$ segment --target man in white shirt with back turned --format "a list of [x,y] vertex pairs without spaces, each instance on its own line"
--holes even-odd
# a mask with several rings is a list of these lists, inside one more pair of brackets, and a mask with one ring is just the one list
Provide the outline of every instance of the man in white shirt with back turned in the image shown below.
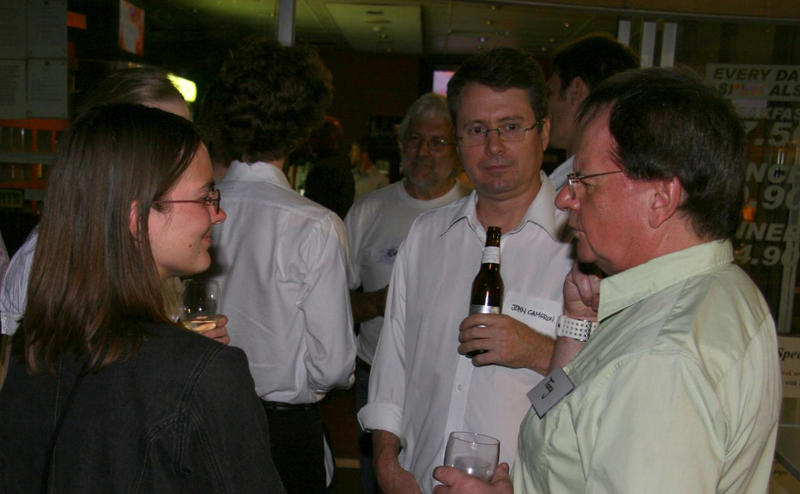
[[232,344],[246,351],[256,388],[267,414],[276,466],[288,493],[324,493],[332,471],[330,463],[326,472],[323,426],[317,404],[330,389],[352,385],[355,348],[346,271],[346,239],[342,221],[333,213],[294,192],[282,170],[286,156],[307,138],[309,130],[322,119],[322,112],[330,96],[329,74],[318,56],[298,47],[282,47],[268,40],[253,40],[234,52],[221,73],[222,139],[227,152],[241,159],[233,161],[219,186],[232,221],[213,231],[216,250],[212,277],[220,282],[223,295],[221,311],[229,317],[228,329]]
[[[476,190],[470,196],[417,217],[396,259],[389,288],[387,308],[370,381],[369,404],[358,414],[363,427],[373,431],[375,465],[380,484],[386,494],[420,492],[430,493],[433,489],[432,469],[441,464],[449,432],[465,430],[491,435],[501,440],[500,460],[511,461],[515,455],[518,426],[530,405],[525,394],[543,378],[553,352],[556,317],[562,313],[562,283],[572,264],[570,246],[560,241],[566,217],[554,208],[555,189],[541,170],[542,154],[548,143],[549,131],[544,77],[534,58],[516,49],[502,48],[470,58],[459,68],[448,85],[448,105],[454,121],[459,157]],[[479,267],[488,226],[501,226],[501,272],[506,285],[502,314],[475,314],[468,317],[471,283]],[[469,360],[464,354],[478,349],[488,351]]]

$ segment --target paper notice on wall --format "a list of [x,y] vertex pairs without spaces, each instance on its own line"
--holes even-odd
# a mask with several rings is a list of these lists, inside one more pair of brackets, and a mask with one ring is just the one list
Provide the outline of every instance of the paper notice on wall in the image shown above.
[[27,49],[29,58],[67,58],[67,0],[28,0],[27,9]]
[[708,64],[706,74],[710,83],[724,95],[736,99],[761,99],[775,101],[797,101],[800,97],[800,66],[790,65],[727,64]]
[[779,356],[782,380],[783,384],[783,398],[800,398],[800,337],[782,336],[778,336],[779,350]]
[[26,64],[25,60],[0,60],[0,118],[5,119],[21,119],[26,118],[27,114],[26,95]]
[[65,119],[68,115],[68,73],[66,60],[28,60],[28,107],[27,114],[29,118],[54,118]]
[[27,39],[26,30],[27,25],[26,20],[26,0],[2,0],[0,3],[0,59],[22,59],[26,58],[26,43]]

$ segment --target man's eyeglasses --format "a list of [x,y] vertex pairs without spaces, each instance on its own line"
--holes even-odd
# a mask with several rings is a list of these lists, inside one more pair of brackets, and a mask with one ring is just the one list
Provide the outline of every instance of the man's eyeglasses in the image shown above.
[[568,182],[567,182],[570,195],[573,200],[577,198],[577,188],[583,186],[583,180],[589,178],[597,177],[606,175],[618,173],[622,173],[622,169],[613,171],[599,173],[587,175],[583,175],[578,173],[568,173],[567,178]]
[[528,127],[524,127],[520,124],[516,123],[509,123],[497,128],[485,128],[481,126],[474,126],[467,128],[463,134],[457,137],[461,144],[466,147],[484,145],[488,140],[488,134],[493,131],[497,132],[498,136],[504,141],[509,142],[518,142],[524,140],[525,133],[535,128],[539,124],[536,122]]
[[435,152],[439,152],[445,150],[448,146],[452,146],[453,144],[439,137],[434,137],[427,139],[417,134],[411,134],[406,138],[405,145],[407,149],[417,150],[423,142],[426,143],[430,151]]
[[215,213],[219,214],[220,208],[221,195],[219,190],[211,190],[207,196],[201,199],[191,200],[164,200],[152,201],[153,204],[182,203],[200,203],[214,208]]

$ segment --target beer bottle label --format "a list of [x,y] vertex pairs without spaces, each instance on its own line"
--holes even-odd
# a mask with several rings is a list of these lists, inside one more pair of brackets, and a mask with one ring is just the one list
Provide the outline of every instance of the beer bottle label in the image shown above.
[[495,306],[477,305],[472,304],[470,307],[469,313],[470,315],[478,313],[485,314],[500,314],[500,308]]
[[488,264],[486,263],[496,264],[500,264],[500,247],[488,246],[484,248],[482,258],[482,264]]

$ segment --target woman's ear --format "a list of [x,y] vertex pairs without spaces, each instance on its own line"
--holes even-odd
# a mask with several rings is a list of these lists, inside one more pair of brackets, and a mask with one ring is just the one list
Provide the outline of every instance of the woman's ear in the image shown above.
[[132,203],[130,208],[129,227],[130,232],[134,239],[138,238],[138,229],[139,225],[138,221],[139,217],[140,202],[138,200],[134,200]]

